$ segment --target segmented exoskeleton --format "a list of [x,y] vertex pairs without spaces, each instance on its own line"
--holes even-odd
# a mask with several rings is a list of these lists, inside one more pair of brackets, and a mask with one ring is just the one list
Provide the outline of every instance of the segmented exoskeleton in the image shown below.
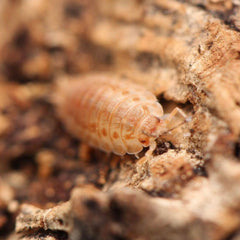
[[[119,155],[123,155],[127,153],[132,154],[137,154],[145,147],[149,146],[154,140],[167,130],[166,125],[167,120],[162,120],[163,112],[162,106],[158,102],[155,96],[150,92],[146,90],[141,86],[119,78],[106,76],[101,74],[91,74],[79,77],[79,79],[68,81],[61,81],[57,87],[54,100],[57,107],[57,112],[68,130],[76,137],[89,144],[94,147],[99,148],[107,152],[113,152]],[[172,116],[180,109],[175,109],[171,116]]]

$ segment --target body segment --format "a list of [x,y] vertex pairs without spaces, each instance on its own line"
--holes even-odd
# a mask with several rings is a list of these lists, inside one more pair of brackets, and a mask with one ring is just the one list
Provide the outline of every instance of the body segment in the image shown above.
[[113,152],[119,155],[123,155],[127,153],[132,154],[136,154],[142,150],[143,146],[149,146],[151,141],[158,137],[161,132],[165,130],[164,123],[161,119],[163,112],[161,105],[157,101],[156,97],[151,93],[140,86],[118,78],[108,77],[98,74],[81,76],[79,79],[60,82],[57,87],[54,101],[56,105],[58,114],[65,125],[68,131],[78,138],[94,147],[99,148],[107,152]]

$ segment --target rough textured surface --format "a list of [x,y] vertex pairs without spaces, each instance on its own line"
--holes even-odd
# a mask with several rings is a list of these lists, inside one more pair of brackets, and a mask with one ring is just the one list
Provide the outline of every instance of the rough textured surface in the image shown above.
[[[240,0],[180,0],[132,0],[56,0],[14,1],[0,0],[0,7],[0,171],[0,240],[33,239],[77,240],[150,239],[194,239],[237,240],[240,236],[240,162],[240,21]],[[52,96],[60,79],[68,77],[80,78],[83,74],[93,73],[112,74],[138,84],[155,94],[167,115],[176,106],[180,107],[192,120],[161,136],[157,141],[157,146],[151,155],[145,148],[139,155],[139,159],[129,155],[121,157],[92,148],[72,136],[58,117]],[[171,126],[176,126],[183,120],[177,114]]]

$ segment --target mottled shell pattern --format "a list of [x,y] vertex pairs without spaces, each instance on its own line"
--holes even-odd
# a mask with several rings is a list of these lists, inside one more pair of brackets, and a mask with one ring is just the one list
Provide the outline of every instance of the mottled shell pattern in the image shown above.
[[129,81],[114,77],[110,77],[99,74],[83,75],[77,79],[61,81],[58,83],[54,99],[57,108],[57,112],[69,132],[82,141],[107,152],[113,152],[119,155],[123,155],[127,153],[132,154],[137,154],[145,147],[149,146],[165,129],[164,122],[160,119],[163,115],[163,109],[153,94],[142,87]]

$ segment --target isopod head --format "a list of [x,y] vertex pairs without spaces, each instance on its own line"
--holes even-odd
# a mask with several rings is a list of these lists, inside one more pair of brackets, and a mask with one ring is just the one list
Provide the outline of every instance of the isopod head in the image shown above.
[[166,128],[165,121],[161,119],[158,116],[150,115],[146,117],[141,124],[138,131],[138,139],[141,144],[145,147],[149,146],[151,143],[153,141],[160,136],[161,136],[161,134],[167,130]]
[[167,130],[165,122],[162,118],[163,114],[163,110],[161,105],[156,101],[157,102],[148,103],[142,107],[146,108],[144,109],[148,114],[145,115],[142,120],[139,124],[137,129],[135,133],[135,135],[138,140],[142,145],[143,147],[147,147],[157,138],[164,132]]

